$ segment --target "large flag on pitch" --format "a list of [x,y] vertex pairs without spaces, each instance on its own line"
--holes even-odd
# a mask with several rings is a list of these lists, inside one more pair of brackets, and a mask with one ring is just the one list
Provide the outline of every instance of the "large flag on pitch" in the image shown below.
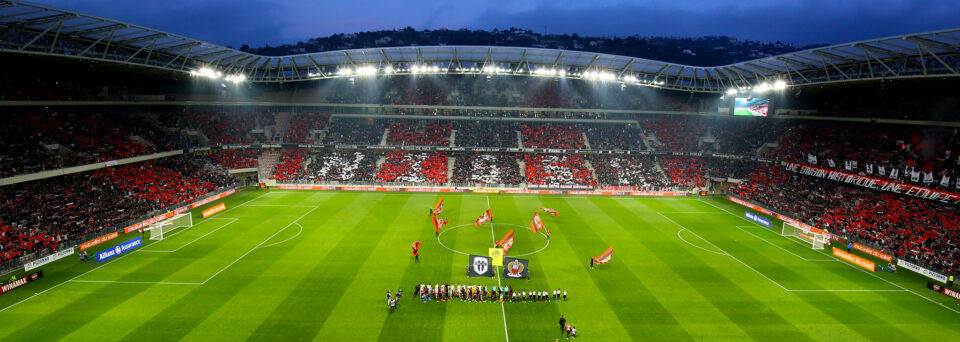
[[559,212],[554,209],[541,207],[539,208],[542,209],[542,210],[553,215],[554,216],[560,216]]
[[413,243],[411,247],[412,247],[412,256],[417,256],[419,251],[419,248],[421,244],[421,241],[417,241]]
[[431,216],[431,221],[434,227],[435,227],[435,231],[438,233],[443,226],[448,223],[448,221],[443,219],[438,216]]
[[491,209],[487,209],[483,214],[481,214],[479,218],[475,221],[474,225],[478,227],[482,224],[483,224],[491,220],[492,220],[492,214]]
[[494,272],[492,264],[490,257],[477,255],[469,255],[469,259],[470,263],[467,268],[467,273],[468,277],[494,277]]
[[535,213],[535,214],[531,222],[531,227],[533,231],[536,235],[539,231],[540,230],[545,228],[543,223],[540,217],[539,218],[539,213]]
[[609,262],[612,256],[614,246],[610,246],[607,250],[597,257],[593,257],[595,263],[598,264],[603,264]]
[[504,257],[504,270],[503,279],[514,279],[525,278],[529,276],[529,260],[506,257]]
[[511,229],[501,240],[496,243],[496,247],[504,248],[503,249],[503,254],[506,254],[512,246],[514,240],[513,239],[514,235],[513,234],[513,230]]
[[433,215],[437,215],[441,214],[443,206],[443,201],[442,196],[437,202],[433,208],[432,210],[433,214]]

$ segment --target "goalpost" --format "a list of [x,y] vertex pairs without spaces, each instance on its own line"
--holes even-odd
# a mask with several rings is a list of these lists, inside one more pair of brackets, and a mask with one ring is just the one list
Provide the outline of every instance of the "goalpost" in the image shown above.
[[173,230],[184,227],[192,227],[193,223],[192,220],[192,216],[189,212],[187,213],[178,214],[168,219],[156,223],[152,225],[148,229],[150,232],[149,240],[163,240],[165,234],[166,234]]
[[822,232],[816,232],[804,227],[784,221],[781,235],[787,237],[793,237],[812,245],[812,249],[824,249],[824,245],[829,242],[828,237]]

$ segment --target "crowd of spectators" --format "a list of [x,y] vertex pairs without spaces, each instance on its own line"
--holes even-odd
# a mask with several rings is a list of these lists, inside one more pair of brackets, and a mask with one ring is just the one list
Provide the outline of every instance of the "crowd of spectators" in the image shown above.
[[398,121],[390,124],[387,139],[388,144],[398,146],[450,146],[450,137],[452,124],[450,122],[422,121],[418,122],[404,121]]
[[668,179],[672,185],[683,188],[705,187],[706,183],[704,163],[702,159],[697,157],[660,156],[658,160]]
[[373,181],[374,171],[376,162],[377,154],[364,151],[352,151],[324,150],[310,156],[311,161],[307,167],[305,174],[307,180],[318,183],[335,181],[344,182]]
[[205,154],[204,155],[216,163],[227,169],[234,169],[253,168],[258,166],[259,150],[255,149],[230,149],[226,150],[222,150],[212,151]]
[[519,146],[517,138],[517,130],[515,124],[493,121],[455,121],[454,126],[456,131],[455,142],[455,146],[466,147],[492,147],[515,148]]
[[416,183],[431,183],[438,184],[447,183],[448,179],[448,159],[443,153],[436,153],[418,152],[420,153],[398,151],[388,154],[385,161],[381,164],[375,177],[376,181],[381,182]]
[[715,152],[739,155],[756,155],[760,147],[767,143],[776,143],[778,139],[790,125],[786,120],[772,120],[768,118],[744,117],[734,117],[729,119],[711,121],[708,126],[711,136],[716,139]]
[[730,188],[731,192],[746,199],[754,201],[781,213],[839,235],[880,246],[883,252],[900,257],[915,258],[950,273],[954,272],[960,260],[960,251],[957,244],[960,239],[960,213],[952,206],[914,197],[875,191],[794,173],[776,165],[764,165],[756,169],[747,181]]
[[748,160],[741,160],[721,158],[701,158],[702,163],[707,175],[712,178],[720,180],[724,180],[730,178],[744,180],[762,163]]
[[[782,160],[893,180],[936,188],[956,189],[957,179],[950,175],[956,175],[960,166],[960,138],[953,129],[930,127],[916,127],[897,125],[830,123],[804,122],[791,128],[779,138],[780,147],[772,156]],[[951,178],[942,185],[943,175]]]
[[523,146],[527,148],[546,148],[569,149],[581,149],[585,148],[583,131],[578,126],[572,125],[548,124],[530,124],[524,123],[519,125],[523,141]]
[[651,156],[637,156],[625,155],[621,156],[613,155],[594,155],[590,159],[595,171],[598,181],[602,185],[625,186],[633,186],[639,189],[661,188],[669,185],[663,173],[657,170],[655,158]]
[[257,140],[250,132],[258,127],[258,121],[272,122],[274,116],[270,113],[247,112],[205,111],[186,111],[181,113],[182,121],[186,128],[199,129],[208,139],[211,146],[226,144],[251,144]]
[[301,144],[305,143],[312,144],[317,142],[308,136],[311,131],[324,129],[323,128],[331,114],[309,113],[300,113],[291,117],[289,125],[286,130],[283,142],[288,143],[296,143]]
[[[79,165],[128,158],[176,148],[182,148],[182,144],[172,136],[150,127],[135,118],[123,115],[111,115],[99,113],[76,113],[36,112],[34,113],[14,113],[4,114],[4,120],[0,124],[0,176],[8,176]],[[156,139],[157,145],[146,139]],[[135,140],[138,135],[141,139]]]
[[143,162],[89,172],[0,187],[0,264],[31,253],[55,251],[59,243],[66,241],[80,241],[105,229],[112,228],[134,219],[143,218],[154,211],[167,209],[176,204],[194,200],[221,187],[233,184],[233,180],[226,175],[207,168],[203,161],[185,156],[178,156],[157,161]]
[[699,140],[705,135],[707,126],[703,120],[682,118],[651,118],[649,119],[640,119],[639,124],[643,127],[647,134],[652,133],[656,136],[661,145],[656,147],[661,150],[675,152],[691,152],[700,151]]
[[584,131],[589,142],[591,149],[604,150],[642,150],[646,148],[639,130],[635,125],[585,125]]
[[517,154],[503,153],[469,153],[456,155],[453,177],[453,183],[464,184],[495,185],[501,184],[512,185],[518,185],[524,182],[517,159]]
[[306,149],[288,149],[282,151],[278,162],[273,169],[273,173],[269,178],[273,180],[282,181],[301,179],[304,174],[303,165],[306,158]]
[[525,174],[528,185],[549,186],[569,185],[588,186],[597,186],[597,182],[592,173],[586,166],[586,160],[580,155],[562,155],[524,154],[525,168]]
[[385,122],[380,120],[366,119],[352,119],[336,118],[328,122],[325,135],[323,142],[327,144],[346,144],[369,145],[379,145],[383,136],[386,126]]

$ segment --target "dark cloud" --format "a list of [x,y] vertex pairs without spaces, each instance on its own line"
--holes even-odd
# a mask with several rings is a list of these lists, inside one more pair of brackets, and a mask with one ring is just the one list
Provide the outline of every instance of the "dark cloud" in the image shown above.
[[642,0],[626,3],[616,0],[484,0],[452,3],[445,0],[422,0],[403,2],[383,0],[355,0],[348,2],[328,2],[307,0],[33,0],[54,6],[133,23],[220,44],[236,46],[246,44],[257,46],[291,43],[329,34],[400,28],[407,26],[434,29],[441,28],[458,29],[462,27],[487,29],[517,27],[539,32],[621,36],[637,34],[644,36],[684,36],[727,35],[745,39],[799,43],[839,43],[885,36],[956,27],[960,16],[960,0],[676,0],[664,1]]
[[960,1],[902,1],[880,0],[871,1],[811,0],[812,1],[763,2],[724,6],[713,5],[708,9],[692,6],[690,1],[674,6],[638,4],[623,4],[585,8],[567,8],[546,4],[535,9],[513,13],[496,10],[487,11],[471,24],[473,28],[495,28],[518,27],[551,33],[577,33],[581,35],[611,35],[672,36],[695,37],[713,35],[724,35],[753,40],[790,42],[802,44],[817,43],[840,43],[903,34],[957,27],[960,14]]
[[277,45],[288,42],[283,35],[283,30],[288,24],[277,10],[276,1],[266,0],[214,0],[192,1],[110,0],[62,0],[60,1],[41,1],[51,6],[77,11],[83,13],[131,23],[218,44],[238,47],[243,44],[254,46],[261,46],[266,44]]

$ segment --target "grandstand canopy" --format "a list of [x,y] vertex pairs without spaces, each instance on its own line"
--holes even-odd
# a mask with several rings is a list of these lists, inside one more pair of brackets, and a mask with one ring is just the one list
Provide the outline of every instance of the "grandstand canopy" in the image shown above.
[[631,57],[588,52],[551,49],[489,46],[432,46],[359,49],[284,56],[262,56],[137,25],[26,2],[0,0],[0,51],[30,54],[42,54],[137,65],[183,72],[206,70],[211,77],[240,77],[253,82],[284,82],[364,75],[427,73],[460,74],[495,74],[585,79],[643,85],[676,90],[719,93],[734,89],[743,90],[780,81],[792,86],[864,80],[960,76],[960,28],[890,37],[830,46],[767,57],[724,66],[702,67]]

